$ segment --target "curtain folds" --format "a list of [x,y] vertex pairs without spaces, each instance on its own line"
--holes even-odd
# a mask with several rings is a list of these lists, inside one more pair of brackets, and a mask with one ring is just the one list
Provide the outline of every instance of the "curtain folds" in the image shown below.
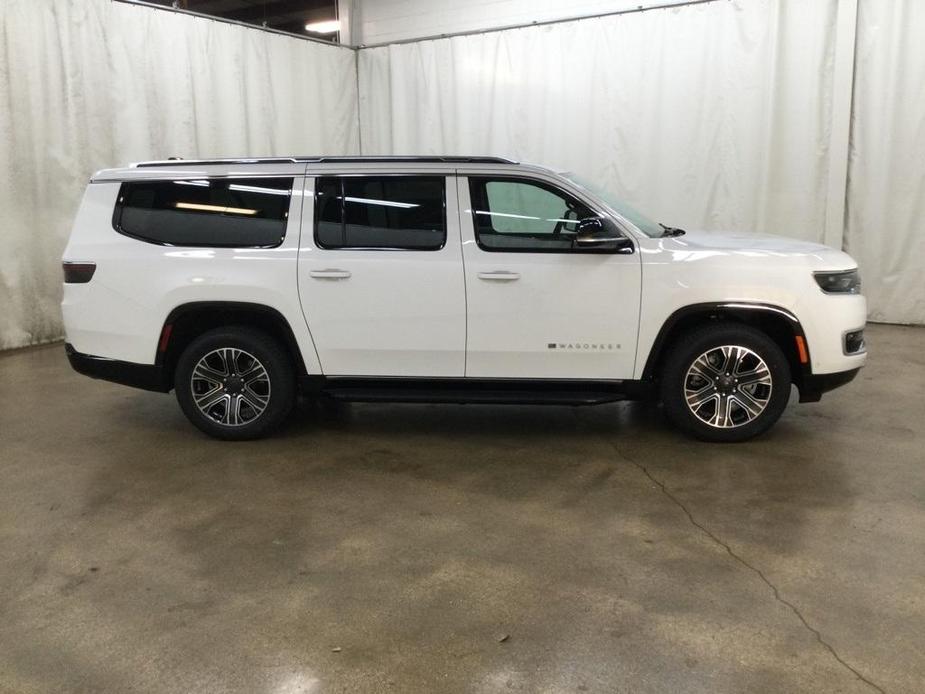
[[[829,151],[837,0],[734,0],[370,49],[359,51],[360,117],[363,152],[374,154],[498,154],[582,173],[614,189],[659,220],[672,225],[772,233],[823,241],[829,161],[846,153]],[[872,321],[925,324],[925,132],[925,3],[918,0],[859,0],[849,173],[843,247],[859,261]]]
[[846,249],[859,261],[865,293],[869,298],[871,319],[880,321],[925,324],[925,118],[925,3],[920,0],[860,0],[859,8],[847,208]]
[[[818,241],[824,238],[829,162],[847,153],[830,151],[836,14],[840,0],[731,0],[512,30],[366,49],[358,54],[361,136],[365,153],[458,153],[495,154],[579,172],[621,193],[629,201],[669,225],[772,233]],[[925,141],[925,9],[922,0],[859,0],[849,175],[843,245],[859,262],[873,321],[925,324]]]
[[657,10],[536,27],[361,50],[359,57],[361,125],[364,150],[373,153],[491,153],[579,172],[621,192],[623,196],[664,223],[695,228],[751,230],[820,241],[823,235],[832,80],[836,0],[793,3],[774,0],[735,0]]
[[0,15],[0,216],[0,350],[60,338],[60,257],[83,190],[92,171],[143,159],[358,152],[358,135],[354,56],[352,51],[171,12],[103,0],[5,0]]

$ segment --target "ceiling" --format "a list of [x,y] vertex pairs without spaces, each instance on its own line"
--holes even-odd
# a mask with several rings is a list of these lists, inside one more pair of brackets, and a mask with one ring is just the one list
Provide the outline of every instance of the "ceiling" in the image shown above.
[[175,0],[146,0],[159,5],[172,6],[200,13],[260,26],[264,25],[270,28],[295,34],[339,42],[338,34],[313,34],[305,31],[304,24],[335,19],[337,15],[336,0]]

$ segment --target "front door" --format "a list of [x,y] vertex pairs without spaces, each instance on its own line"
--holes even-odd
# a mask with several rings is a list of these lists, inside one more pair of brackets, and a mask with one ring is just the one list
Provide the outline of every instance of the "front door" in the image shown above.
[[455,185],[453,176],[412,173],[399,175],[332,175],[306,178],[306,194],[298,266],[300,300],[325,376],[360,376],[460,377],[464,375],[465,321],[465,293],[461,255]]
[[[551,180],[487,175],[458,178],[467,298],[467,377],[624,380],[633,378],[640,303],[640,257],[635,249],[580,248],[576,241],[579,219],[603,216]],[[603,223],[616,234],[620,231],[613,221],[604,218]]]

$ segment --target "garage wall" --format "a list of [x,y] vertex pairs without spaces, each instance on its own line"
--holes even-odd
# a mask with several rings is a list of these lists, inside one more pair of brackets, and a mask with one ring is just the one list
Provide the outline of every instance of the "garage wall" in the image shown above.
[[60,338],[62,331],[59,306],[61,287],[60,257],[84,186],[93,170],[168,156],[201,157],[358,152],[358,135],[354,51],[166,11],[101,0],[3,0],[0,21],[0,207],[0,350]]
[[570,0],[566,2],[558,0],[444,0],[341,0],[341,6],[350,5],[353,44],[365,45],[392,42],[438,35],[564,19],[656,5],[677,4],[688,0]]
[[490,153],[580,172],[620,191],[637,206],[665,223],[694,228],[756,230],[815,240],[824,238],[835,2],[792,3],[769,0],[740,0],[705,4],[362,50],[359,55],[362,142],[365,153]]
[[925,323],[925,149],[925,3],[920,0],[862,0],[859,4],[851,152],[849,175],[846,248],[860,263],[865,292],[871,303],[871,319],[893,322]]

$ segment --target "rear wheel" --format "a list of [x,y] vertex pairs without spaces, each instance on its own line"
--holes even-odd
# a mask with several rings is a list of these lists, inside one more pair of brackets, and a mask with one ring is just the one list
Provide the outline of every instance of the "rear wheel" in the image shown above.
[[733,324],[707,325],[686,335],[675,343],[667,356],[661,380],[661,395],[667,417],[673,424],[689,434],[706,441],[721,442],[744,441],[764,432],[779,419],[789,399],[791,381],[789,364],[779,346],[764,333],[749,326]]
[[253,439],[264,435],[281,424],[291,410],[295,399],[295,377],[289,356],[275,340],[263,332],[242,326],[231,326],[210,331],[197,338],[185,349],[178,362],[175,377],[175,389],[178,401],[185,414],[195,426],[213,437],[231,440]]

